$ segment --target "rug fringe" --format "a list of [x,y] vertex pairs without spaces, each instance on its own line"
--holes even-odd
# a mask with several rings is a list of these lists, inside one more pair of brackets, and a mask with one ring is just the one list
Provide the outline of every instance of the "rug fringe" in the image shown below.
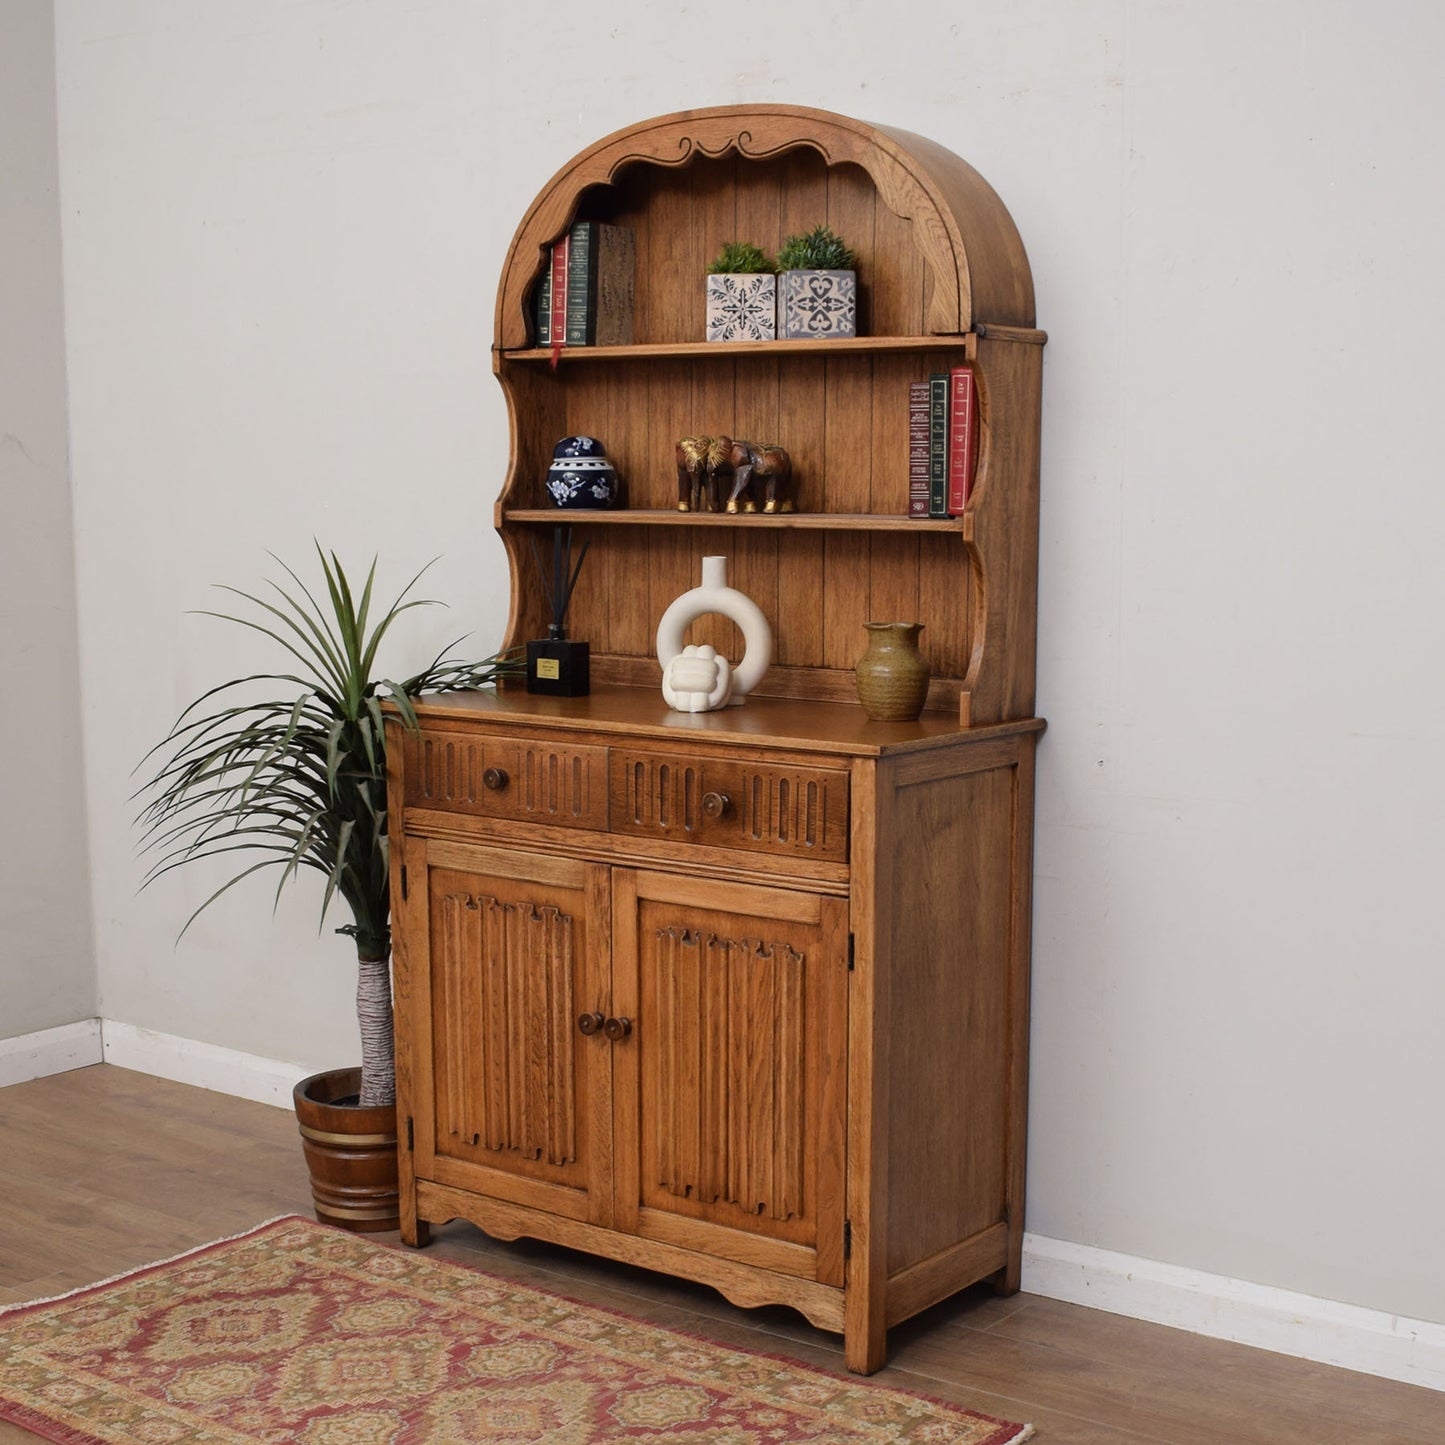
[[174,1264],[192,1256],[202,1254],[219,1246],[243,1240],[279,1223],[292,1221],[311,1222],[302,1216],[291,1213],[273,1217],[233,1235],[211,1240],[168,1257],[152,1261],[56,1295],[37,1299],[0,1305],[0,1317],[35,1307],[62,1302],[88,1292],[127,1280],[151,1270]]

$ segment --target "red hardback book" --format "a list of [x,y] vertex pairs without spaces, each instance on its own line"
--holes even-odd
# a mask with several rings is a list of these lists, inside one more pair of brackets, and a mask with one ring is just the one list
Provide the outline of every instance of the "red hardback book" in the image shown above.
[[552,247],[552,266],[550,343],[554,348],[567,343],[569,238],[565,235]]
[[909,383],[909,433],[908,516],[913,517],[929,517],[930,435],[929,382],[924,380]]
[[950,408],[947,485],[947,511],[950,516],[957,516],[963,512],[970,494],[978,446],[978,403],[976,378],[968,366],[958,366],[951,369],[949,375]]

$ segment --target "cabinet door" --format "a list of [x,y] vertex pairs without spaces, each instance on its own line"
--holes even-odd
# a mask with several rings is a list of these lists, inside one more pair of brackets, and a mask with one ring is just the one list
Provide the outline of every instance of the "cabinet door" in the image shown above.
[[847,992],[846,903],[818,895],[620,869],[614,876],[614,1008],[633,1019],[633,1032],[614,1047],[616,1207],[618,1227],[663,1241],[834,1285],[842,1281]]
[[[608,1011],[609,902],[607,869],[569,859],[428,840],[425,844],[425,905],[408,916],[427,933],[408,950],[421,976],[408,980],[418,1005],[411,1017],[430,1022],[416,1041],[415,1153],[417,1177],[601,1224],[610,1220],[611,1181],[607,1136],[611,1126],[610,1056],[603,1034],[583,1035],[578,1024],[584,1014],[600,1018]],[[415,879],[414,853],[409,849],[408,864]]]

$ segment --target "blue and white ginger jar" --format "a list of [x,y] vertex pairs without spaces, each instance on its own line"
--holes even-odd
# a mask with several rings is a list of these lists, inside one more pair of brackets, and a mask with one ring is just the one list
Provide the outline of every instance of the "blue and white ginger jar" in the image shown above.
[[557,443],[547,474],[546,488],[554,504],[564,509],[605,509],[615,505],[618,497],[618,480],[613,464],[606,458],[604,446],[596,439],[586,436],[570,436]]

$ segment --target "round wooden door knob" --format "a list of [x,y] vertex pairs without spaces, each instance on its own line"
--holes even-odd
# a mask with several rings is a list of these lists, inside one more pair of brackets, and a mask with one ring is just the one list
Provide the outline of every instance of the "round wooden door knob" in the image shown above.
[[633,1026],[630,1018],[622,1017],[613,1017],[607,1019],[604,1025],[604,1031],[609,1040],[616,1041],[629,1036]]
[[585,1035],[590,1036],[602,1031],[606,1023],[605,1016],[599,1012],[583,1013],[578,1020],[578,1027],[580,1032]]

